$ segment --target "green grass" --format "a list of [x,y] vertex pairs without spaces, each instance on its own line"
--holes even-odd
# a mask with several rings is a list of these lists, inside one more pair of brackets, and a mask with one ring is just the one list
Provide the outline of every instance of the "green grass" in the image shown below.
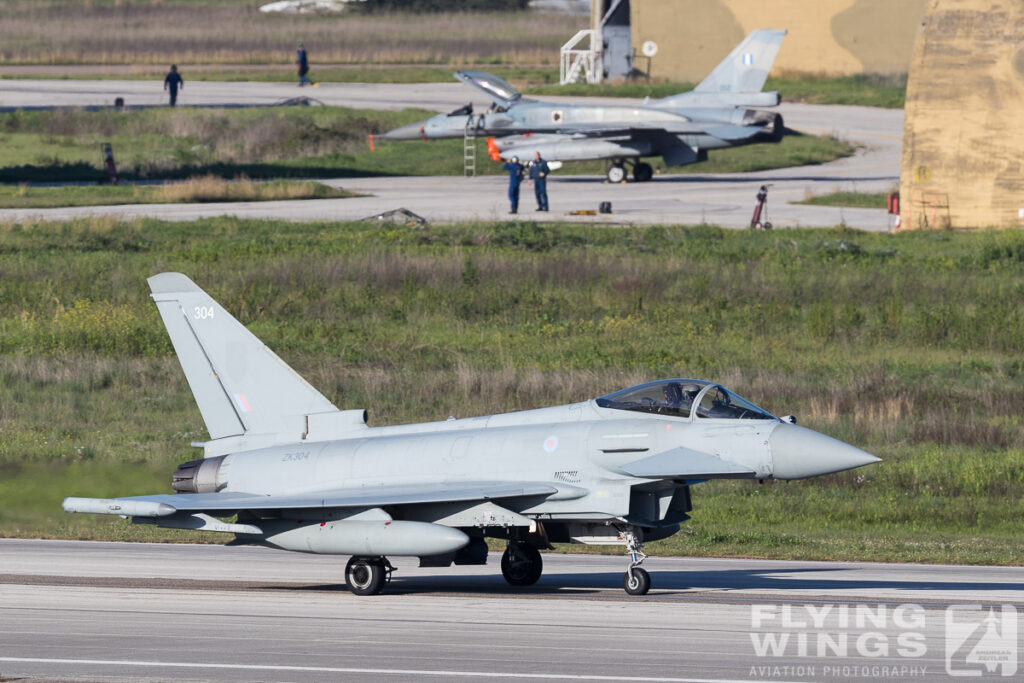
[[61,513],[58,502],[66,495],[113,496],[167,491],[174,464],[196,456],[188,442],[205,438],[202,422],[146,288],[144,277],[166,269],[187,273],[339,407],[368,409],[374,425],[484,414],[581,400],[653,378],[688,375],[716,379],[777,414],[793,413],[805,425],[877,453],[885,462],[851,472],[794,483],[712,482],[695,487],[693,518],[680,536],[653,545],[656,553],[1020,564],[1019,521],[1024,511],[1024,360],[1024,234],[1017,232],[863,234],[846,229],[761,232],[673,226],[637,228],[502,223],[419,227],[213,219],[192,223],[96,219],[0,226],[0,535],[193,540],[195,535]]
[[[217,175],[222,177],[291,178],[356,177],[374,175],[462,175],[462,140],[395,142],[377,140],[375,153],[369,150],[368,136],[432,116],[432,112],[411,109],[395,112],[319,107],[275,107],[227,110],[171,108],[122,111],[22,111],[0,114],[0,182],[99,182],[106,178],[101,147],[106,141],[112,144],[120,178],[127,180],[179,179],[197,175]],[[686,167],[684,172],[701,173],[748,171],[830,161],[854,153],[850,145],[829,137],[787,136],[779,145],[763,144],[711,152],[709,162]],[[604,173],[604,162],[568,163],[562,173]],[[489,161],[482,140],[478,147],[478,173],[501,174],[500,165]]]
[[316,199],[353,197],[353,193],[312,182],[283,180],[263,182],[255,182],[244,180],[211,182],[208,177],[183,184],[167,185],[76,185],[54,186],[0,185],[0,208],[39,208],[164,203],[244,201],[270,201],[286,199]]
[[[905,99],[906,74],[891,76],[866,74],[840,77],[801,77],[769,78],[764,87],[764,91],[779,91],[784,101],[823,104],[857,105],[890,108],[903,108]],[[620,84],[588,84],[546,85],[527,88],[527,94],[593,96],[639,98],[648,97],[655,99],[666,97],[691,90],[695,84],[687,83],[655,82],[651,83],[632,82]]]
[[863,208],[887,208],[887,201],[888,193],[833,192],[827,195],[816,196],[794,203],[812,205]]

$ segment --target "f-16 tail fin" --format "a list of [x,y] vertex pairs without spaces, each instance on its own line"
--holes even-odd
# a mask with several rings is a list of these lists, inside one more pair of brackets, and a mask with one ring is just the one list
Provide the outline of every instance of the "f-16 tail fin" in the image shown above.
[[750,33],[693,91],[697,93],[753,93],[761,91],[783,40],[787,32],[783,30],[761,29]]
[[299,441],[309,432],[309,416],[338,412],[335,406],[286,364],[247,329],[185,275],[170,272],[156,275],[148,279],[152,294],[211,437],[216,440],[234,436],[267,435],[279,440]]
[[760,29],[752,32],[699,84],[692,91],[665,98],[656,102],[653,106],[672,107],[699,106],[776,106],[780,100],[778,92],[761,92],[787,30]]

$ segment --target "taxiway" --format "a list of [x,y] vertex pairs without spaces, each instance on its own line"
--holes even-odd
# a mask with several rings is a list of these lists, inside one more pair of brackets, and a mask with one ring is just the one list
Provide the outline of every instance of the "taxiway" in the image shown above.
[[[655,586],[646,598],[630,598],[621,591],[624,557],[545,554],[546,571],[537,586],[515,590],[504,583],[493,556],[488,566],[418,569],[414,559],[395,558],[398,571],[383,595],[371,598],[352,596],[342,584],[344,557],[312,556],[246,547],[49,541],[0,539],[0,677],[106,680],[509,680],[701,681],[762,680],[932,679],[947,675],[946,628],[950,605],[963,618],[984,614],[970,605],[1024,607],[1024,568],[670,558],[648,559]],[[847,643],[845,654],[818,650],[818,633]],[[799,653],[798,633],[811,633],[810,651]],[[764,645],[788,633],[792,639],[778,651]]]
[[[314,221],[357,220],[403,207],[433,222],[514,220],[554,220],[616,225],[709,224],[735,228],[748,227],[758,187],[769,182],[768,218],[777,227],[827,227],[841,225],[872,231],[890,231],[894,219],[881,209],[856,209],[793,204],[809,197],[838,191],[888,192],[898,185],[903,111],[847,106],[783,104],[780,108],[788,127],[805,133],[834,135],[858,145],[857,155],[827,164],[739,174],[658,174],[652,182],[611,185],[594,176],[565,176],[553,173],[549,188],[552,212],[538,215],[531,210],[530,186],[524,187],[523,212],[513,217],[507,213],[505,177],[389,177],[325,180],[329,184],[368,195],[360,198],[318,200],[0,210],[0,221],[35,219],[58,220],[94,215],[185,220],[226,215],[241,217]],[[266,105],[303,94],[331,105],[377,109],[419,108],[446,112],[471,101],[479,108],[487,105],[462,84],[330,84],[300,90],[292,84],[189,82],[182,94],[181,104],[199,106],[243,106]],[[130,105],[157,106],[165,101],[158,82],[137,81],[5,80],[0,96],[0,108],[72,106],[107,106],[119,95]],[[594,216],[571,215],[576,210],[595,210],[602,201],[611,201],[613,213]],[[589,101],[624,103],[628,101],[600,98]],[[570,102],[575,98],[549,98]]]

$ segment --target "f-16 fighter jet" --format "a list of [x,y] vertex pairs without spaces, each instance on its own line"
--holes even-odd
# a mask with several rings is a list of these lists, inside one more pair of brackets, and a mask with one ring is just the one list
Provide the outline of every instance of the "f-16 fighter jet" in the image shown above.
[[608,180],[621,183],[631,165],[634,181],[650,181],[654,169],[641,158],[661,156],[666,166],[678,166],[706,160],[708,150],[764,142],[779,142],[785,130],[781,114],[752,107],[774,107],[780,103],[779,92],[761,92],[786,31],[765,29],[751,32],[693,91],[657,100],[647,100],[634,106],[575,105],[536,101],[522,96],[515,88],[497,76],[477,71],[457,71],[454,77],[484,93],[493,103],[485,113],[474,114],[471,103],[455,111],[394,129],[382,136],[393,141],[491,136],[492,159],[532,158],[537,151],[548,161],[609,159]]
[[691,486],[708,479],[801,479],[875,463],[878,458],[855,447],[775,416],[714,382],[673,378],[642,384],[579,403],[504,414],[394,426],[370,427],[363,409],[339,410],[185,275],[164,272],[149,279],[151,291],[211,438],[199,446],[205,457],[179,465],[170,483],[174,493],[105,499],[69,497],[62,504],[67,512],[117,515],[161,527],[234,533],[234,544],[256,544],[297,552],[348,555],[346,582],[354,594],[378,594],[392,575],[388,556],[411,556],[430,566],[487,563],[487,537],[508,541],[500,562],[503,577],[514,586],[530,586],[542,576],[542,550],[554,543],[616,544],[626,547],[630,560],[622,583],[627,593],[640,596],[650,589],[650,577],[643,567],[642,542],[672,536],[691,513]]

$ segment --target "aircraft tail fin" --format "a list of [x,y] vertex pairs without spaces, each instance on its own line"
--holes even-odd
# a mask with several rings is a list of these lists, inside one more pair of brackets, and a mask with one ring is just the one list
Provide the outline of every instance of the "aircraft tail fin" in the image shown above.
[[335,406],[286,364],[254,335],[184,274],[168,272],[148,278],[152,294],[206,425],[212,439],[246,435],[265,435],[277,437],[273,441],[299,441],[309,433],[310,415],[339,412]]
[[761,92],[787,30],[760,29],[752,32],[739,44],[730,53],[692,92],[697,93],[754,93]]

